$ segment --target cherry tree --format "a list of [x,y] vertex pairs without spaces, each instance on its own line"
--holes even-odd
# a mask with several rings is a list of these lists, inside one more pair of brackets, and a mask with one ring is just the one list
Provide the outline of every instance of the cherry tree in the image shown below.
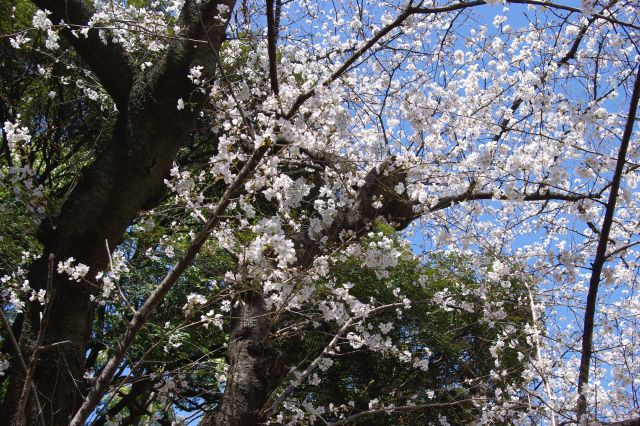
[[[2,36],[15,51],[31,50],[51,60],[37,71],[45,78],[56,67],[73,71],[80,96],[112,119],[58,205],[49,207],[31,156],[50,123],[18,116],[30,99],[20,97],[3,122],[3,179],[30,197],[30,213],[39,223],[41,253],[25,255],[24,266],[2,278],[3,321],[7,344],[1,365],[11,377],[1,410],[17,424],[80,424],[96,419],[126,383],[126,356],[150,320],[199,257],[214,246],[234,261],[216,286],[197,287],[180,303],[189,328],[226,331],[226,353],[221,356],[220,403],[204,409],[202,424],[315,423],[341,424],[407,412],[445,412],[444,406],[469,404],[475,422],[486,424],[639,424],[640,385],[638,257],[640,150],[635,122],[640,90],[638,2],[628,1],[561,3],[533,0],[447,2],[427,1],[344,2],[193,0],[141,3],[71,0],[34,0],[38,8],[28,23]],[[391,329],[421,304],[431,312],[467,311],[494,333],[488,349],[493,368],[485,374],[444,389],[424,389],[402,398],[382,393],[363,406],[333,403],[319,405],[299,394],[300,389],[321,385],[321,377],[346,351],[359,350],[402,361],[419,375],[439,366],[427,342],[403,348],[385,336]],[[184,212],[182,222],[169,223],[140,256],[163,263],[165,275],[153,284],[142,302],[131,304],[126,283],[131,270],[124,235],[151,235],[167,205]],[[274,341],[285,332],[312,333],[324,325],[331,332],[321,348],[295,365],[288,365]],[[104,306],[121,313],[128,323],[114,347],[95,348],[92,322]],[[446,275],[453,285],[428,294],[410,290],[430,286],[429,262],[441,257],[468,264],[476,278],[466,280],[456,267]],[[383,299],[362,291],[367,281],[346,280],[336,272],[346,266],[371,273],[391,295]],[[156,397],[166,402],[180,384],[179,375],[166,370],[156,382]],[[414,275],[409,286],[398,286],[393,274],[410,263]],[[185,327],[168,324],[166,345],[178,345]],[[204,154],[193,162],[180,155],[196,141]],[[103,357],[99,370],[85,370],[87,356]],[[528,313],[525,321],[513,321],[514,305]]]

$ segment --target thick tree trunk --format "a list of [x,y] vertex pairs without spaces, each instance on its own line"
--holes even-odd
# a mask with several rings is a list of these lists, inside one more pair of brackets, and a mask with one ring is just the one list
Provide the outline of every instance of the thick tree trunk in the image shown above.
[[[125,231],[145,204],[160,190],[163,181],[187,132],[194,124],[194,118],[186,116],[181,123],[169,122],[171,127],[162,132],[160,123],[167,123],[169,111],[159,111],[152,106],[141,102],[140,107],[156,110],[159,121],[150,120],[148,112],[145,121],[131,122],[125,113],[121,113],[115,126],[111,142],[98,157],[92,166],[84,172],[78,185],[65,204],[55,226],[45,233],[43,257],[32,265],[29,275],[31,286],[44,289],[47,277],[46,258],[52,252],[58,262],[72,257],[92,268],[87,278],[92,281],[95,274],[106,266],[108,258],[104,240],[109,241],[110,247],[115,247]],[[52,307],[50,323],[45,332],[44,345],[65,342],[42,352],[35,376],[36,386],[40,392],[46,420],[51,424],[67,424],[69,416],[83,400],[79,392],[82,388],[85,352],[90,336],[94,309],[89,296],[97,290],[87,282],[80,283],[69,281],[67,277],[55,274],[54,281],[56,292]],[[31,352],[27,342],[35,339],[39,325],[39,306],[30,306],[22,331],[23,351]],[[8,404],[6,415],[14,408],[14,404]],[[14,373],[15,383],[23,381]],[[9,400],[16,400],[11,391]],[[19,392],[20,386],[10,388]],[[175,116],[178,111],[170,111]]]
[[228,351],[229,357],[229,364],[228,381],[225,388],[222,402],[218,412],[208,414],[202,422],[202,426],[246,426],[255,425],[260,422],[259,413],[273,390],[279,385],[284,373],[282,355],[272,344],[269,339],[270,325],[270,317],[266,309],[262,295],[252,292],[246,292],[238,302],[232,313],[231,333]]
[[[72,257],[91,268],[87,277],[91,282],[97,272],[105,268],[108,258],[105,239],[113,250],[141,209],[158,194],[179,149],[195,126],[200,107],[176,110],[178,98],[189,99],[194,105],[202,107],[206,96],[196,91],[187,76],[191,66],[203,65],[210,74],[215,69],[210,49],[218,51],[224,39],[225,25],[218,25],[203,29],[201,19],[211,19],[215,11],[215,2],[210,2],[199,11],[194,1],[187,1],[182,17],[188,30],[186,39],[208,38],[211,45],[182,40],[172,44],[165,56],[152,71],[135,75],[127,94],[120,84],[110,92],[120,109],[109,143],[101,149],[92,165],[83,171],[79,182],[68,198],[53,225],[43,231],[44,256],[30,267],[29,280],[33,288],[46,288],[47,270],[45,259],[53,252],[57,263]],[[91,332],[94,308],[89,296],[98,290],[87,282],[77,283],[57,274],[52,278],[56,291],[49,323],[45,333],[44,345],[58,344],[41,352],[34,378],[47,424],[65,426],[82,401],[85,354]],[[14,419],[24,378],[22,372],[15,368],[11,372],[11,382],[0,413],[2,419]],[[28,360],[33,349],[28,343],[35,340],[39,326],[40,306],[30,305],[21,332],[22,350]],[[108,91],[111,86],[103,75],[114,77],[109,69],[104,69],[89,56],[85,57],[96,70]],[[53,0],[40,0],[38,6],[63,9],[66,3]],[[27,416],[33,416],[33,408],[29,408]],[[232,1],[226,3],[233,7]]]

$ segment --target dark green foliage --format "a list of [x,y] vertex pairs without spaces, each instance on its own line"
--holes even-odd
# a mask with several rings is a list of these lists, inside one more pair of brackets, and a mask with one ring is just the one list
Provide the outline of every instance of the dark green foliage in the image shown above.
[[[316,406],[343,406],[342,413],[347,417],[369,409],[369,402],[375,399],[385,405],[405,406],[415,404],[417,408],[394,413],[363,416],[353,420],[353,424],[370,425],[423,425],[438,421],[438,416],[445,416],[450,423],[463,425],[473,421],[480,413],[471,398],[491,400],[497,390],[505,390],[507,384],[518,383],[531,349],[525,338],[524,326],[531,321],[526,289],[523,283],[514,282],[508,291],[482,280],[464,257],[442,256],[429,259],[426,263],[410,258],[403,260],[392,270],[389,278],[379,279],[373,270],[364,269],[355,260],[346,260],[335,268],[332,275],[339,285],[348,282],[355,285],[349,292],[363,302],[373,298],[380,306],[397,300],[392,291],[396,289],[413,301],[411,309],[399,316],[392,309],[366,321],[370,333],[380,333],[379,324],[391,323],[394,328],[384,335],[401,351],[408,351],[414,355],[422,353],[430,360],[428,371],[422,371],[392,354],[375,352],[364,346],[354,350],[344,338],[328,371],[315,370],[322,382],[317,386],[300,386],[295,397]],[[339,328],[333,323],[324,323],[316,329],[311,328],[280,341],[288,365],[304,364],[319,354]],[[507,317],[491,325],[482,320],[482,301],[473,294],[460,294],[458,282],[468,289],[478,289],[486,294],[488,304],[503,303]],[[445,309],[434,301],[434,295],[447,288],[458,302],[465,301],[475,308],[472,313],[460,308]],[[501,366],[497,369],[490,349],[507,328],[515,347],[504,349],[500,354]],[[491,371],[506,372],[499,380],[492,378]],[[336,415],[326,413],[324,420],[338,420]],[[438,404],[429,409],[428,404]]]

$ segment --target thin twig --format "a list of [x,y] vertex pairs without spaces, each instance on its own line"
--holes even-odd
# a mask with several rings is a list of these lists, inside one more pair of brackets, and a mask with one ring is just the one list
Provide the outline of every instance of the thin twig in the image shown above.
[[[485,5],[488,3],[483,0],[476,0],[478,1],[463,2],[441,7],[428,8],[422,7],[418,7],[411,9],[413,13],[426,14],[434,14],[459,10],[479,6]],[[506,4],[519,4],[532,5],[571,12],[585,14],[580,8],[550,2],[542,0],[506,0]],[[622,21],[602,13],[593,13],[593,17],[626,27],[636,29],[640,29],[640,26],[627,22]]]
[[[11,343],[14,348],[15,356],[22,371],[26,375],[28,370],[20,349],[20,347],[11,328],[11,326],[3,312],[0,308],[0,319],[5,330]],[[40,426],[45,426],[42,408],[35,386],[32,381],[31,386],[31,391],[34,396],[34,400],[38,416],[38,422]]]
[[55,290],[53,286],[54,260],[55,256],[52,252],[49,256],[47,275],[47,289],[44,312],[42,316],[34,350],[30,360],[27,372],[23,386],[18,406],[16,426],[21,426],[26,419],[24,415],[26,408],[33,379],[37,365],[40,353],[42,349],[45,334],[51,313],[52,303],[55,294]]
[[[224,69],[224,66],[220,58],[219,49],[217,50],[207,31],[205,35],[208,44],[211,48],[211,52],[217,64],[217,68],[224,83],[227,87],[244,124],[250,136],[255,140],[255,133],[251,124],[241,104],[237,98],[234,91],[233,86],[228,78]],[[202,26],[206,26],[201,15],[199,15],[200,21]]]
[[[416,11],[410,8],[400,14],[394,21],[383,28],[353,53],[342,65],[320,84],[320,87],[327,87],[341,76],[361,57],[371,48],[376,45],[379,41],[393,30],[403,25],[404,21]],[[291,119],[303,104],[316,93],[316,87],[306,92],[299,95],[285,116],[286,119]]]
[[[121,298],[125,304],[134,315],[135,315],[136,311],[125,296],[117,281],[117,280],[114,279],[113,281],[116,287]],[[105,244],[108,257],[109,261],[110,270],[112,273],[114,269],[109,245],[107,239],[105,239]]]
[[328,356],[348,329],[352,326],[354,322],[359,321],[382,310],[395,307],[404,306],[404,303],[398,302],[380,306],[371,310],[364,314],[352,317],[342,326],[323,350],[303,372],[299,377],[290,384],[283,391],[268,408],[264,409],[262,413],[266,413],[267,417],[271,417],[277,408],[298,386],[304,382],[315,369],[319,366],[321,361],[327,356]]
[[[539,321],[537,316],[535,303],[533,293],[529,284],[525,279],[524,284],[527,290],[532,317],[532,322],[534,331],[535,351],[535,357],[537,362],[541,363],[543,358],[542,359],[540,332],[538,328]],[[552,401],[553,394],[549,382],[543,373],[541,377],[543,383],[545,392],[549,401]],[[554,409],[548,404],[548,408],[550,419],[550,426],[556,426],[557,422],[556,421]]]
[[258,166],[260,162],[272,144],[262,144],[246,162],[234,181],[227,189],[216,206],[207,222],[194,238],[192,242],[183,255],[141,307],[133,316],[122,338],[118,344],[115,351],[100,374],[84,402],[71,421],[69,426],[81,426],[95,408],[106,391],[116,370],[141,329],[157,306],[161,303],[165,296],[177,281],[199,252],[212,231],[219,221],[221,216],[226,210],[229,204],[243,186],[245,181]]
[[474,403],[485,402],[486,398],[473,398],[471,399],[467,399],[449,402],[433,403],[410,405],[394,407],[393,408],[385,407],[363,411],[329,424],[329,426],[336,426],[348,423],[358,418],[369,415],[383,413],[405,412],[409,412],[428,409],[429,408],[438,408],[455,406],[459,406],[463,403]]

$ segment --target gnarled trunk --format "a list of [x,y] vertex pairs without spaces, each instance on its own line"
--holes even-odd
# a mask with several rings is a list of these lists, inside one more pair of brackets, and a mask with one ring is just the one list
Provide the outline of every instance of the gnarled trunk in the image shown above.
[[[199,7],[194,0],[186,2],[181,16],[187,29],[185,40],[179,40],[171,44],[166,54],[150,72],[136,72],[116,44],[102,44],[94,30],[87,39],[68,36],[69,40],[94,70],[118,106],[119,112],[108,143],[100,151],[92,165],[82,171],[81,177],[52,226],[43,230],[44,256],[32,264],[28,275],[33,288],[46,288],[47,273],[46,260],[52,252],[57,262],[71,258],[90,267],[89,281],[107,265],[108,257],[105,240],[113,250],[138,213],[160,190],[179,149],[195,127],[197,116],[207,97],[196,91],[187,76],[191,67],[202,64],[211,76],[215,67],[211,50],[218,52],[224,39],[226,25],[217,24],[204,28],[202,22],[213,22],[217,1]],[[90,338],[94,309],[90,296],[98,290],[87,282],[78,283],[56,273],[52,279],[56,292],[52,303],[50,320],[44,336],[44,345],[58,344],[41,352],[34,376],[46,423],[53,425],[67,425],[71,416],[83,401],[85,352]],[[93,12],[86,2],[74,0],[35,0],[39,7],[52,10],[56,21],[62,20],[84,26]],[[23,353],[28,362],[39,327],[40,306],[33,304],[27,310],[20,338]],[[14,419],[24,379],[23,372],[14,365],[11,372],[11,382],[0,413],[2,419]],[[179,98],[190,99],[194,107],[179,111],[176,107]],[[31,422],[34,410],[31,406],[27,411],[27,424]],[[203,38],[209,39],[210,45],[188,41]],[[233,9],[233,1],[224,1],[229,6]],[[68,8],[73,12],[69,17]]]

